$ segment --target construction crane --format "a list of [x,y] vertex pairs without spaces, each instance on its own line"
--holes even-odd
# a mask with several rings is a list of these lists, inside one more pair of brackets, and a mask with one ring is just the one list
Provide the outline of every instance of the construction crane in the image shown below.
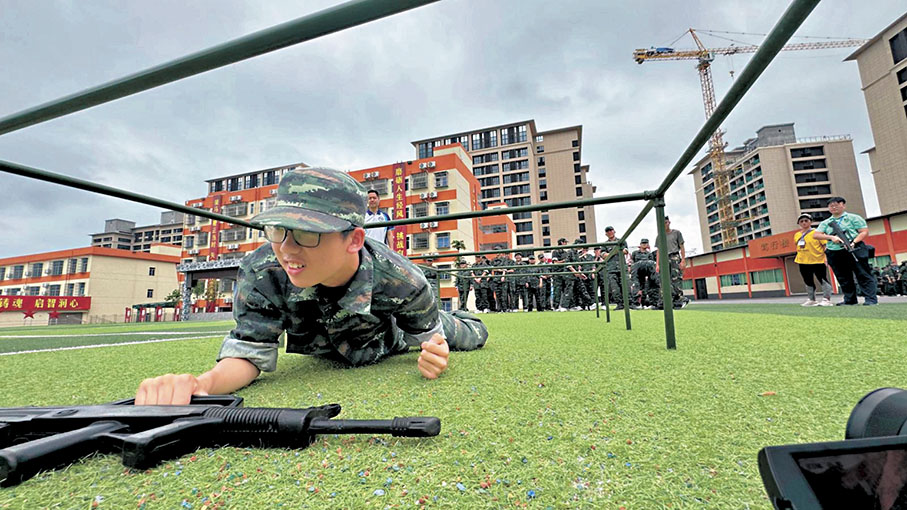
[[[719,48],[706,48],[698,37],[695,29],[690,28],[688,32],[696,43],[697,49],[676,50],[670,47],[655,47],[648,49],[638,49],[633,52],[633,59],[639,64],[650,61],[697,60],[706,118],[710,118],[717,105],[711,71],[711,63],[717,55],[731,55],[743,53],[755,53],[759,47],[755,45],[731,46]],[[726,248],[737,244],[737,235],[736,228],[742,218],[735,219],[732,213],[729,184],[730,176],[726,167],[725,144],[720,128],[715,131],[710,140],[709,152],[714,178],[722,238],[722,246]],[[781,51],[811,50],[860,46],[867,42],[866,38],[790,44],[781,48]]]

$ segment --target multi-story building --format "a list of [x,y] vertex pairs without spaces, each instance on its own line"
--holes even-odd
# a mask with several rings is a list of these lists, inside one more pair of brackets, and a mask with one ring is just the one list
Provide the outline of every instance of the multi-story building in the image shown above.
[[[746,141],[743,146],[727,152],[731,202],[737,234],[735,245],[744,244],[751,240],[796,228],[798,215],[807,211],[818,221],[828,217],[827,198],[838,195],[846,197],[848,210],[865,217],[866,213],[853,150],[852,139],[848,136],[827,136],[803,139],[796,139],[793,123],[764,126],[759,129],[756,137]],[[723,243],[718,209],[719,203],[710,157],[706,156],[698,161],[690,172],[694,177],[702,240],[706,252],[728,248]]]
[[875,145],[863,152],[868,154],[881,212],[887,214],[907,210],[907,121],[907,14],[905,14],[845,59],[857,61]]
[[134,253],[122,249],[91,247],[34,254],[0,259],[0,326],[11,325],[61,323],[118,322],[124,320],[124,310],[140,304],[162,302],[178,285],[176,271],[179,249],[168,245],[154,244],[151,253]]
[[181,212],[167,211],[161,213],[161,220],[159,224],[139,227],[135,227],[135,222],[121,219],[106,219],[104,232],[92,234],[91,246],[150,253],[152,244],[166,244],[178,247],[182,245],[182,228],[185,215]]
[[[483,210],[496,203],[503,202],[510,207],[551,202],[562,202],[592,197],[595,188],[588,179],[589,166],[581,163],[582,145],[582,126],[574,126],[548,131],[537,131],[534,119],[420,140],[412,142],[418,158],[431,158],[436,148],[459,143],[471,158],[473,172],[480,184],[479,206]],[[596,242],[594,206],[512,214],[517,233],[516,246],[553,246],[560,236],[571,240],[578,238],[590,242]]]
[[[379,192],[379,207],[392,218],[418,218],[479,210],[480,183],[473,174],[472,160],[460,144],[434,147],[432,156],[410,161],[353,171],[349,174],[368,189]],[[425,259],[414,259],[418,264],[430,258],[441,272],[440,296],[442,308],[447,309],[458,306],[456,290],[449,275],[442,270],[450,268],[457,257],[457,241],[461,241],[466,251],[505,249],[513,248],[516,235],[514,221],[503,215],[470,219],[431,221],[394,227],[391,246],[395,251],[409,256],[424,255]],[[498,200],[491,208],[507,206]]]

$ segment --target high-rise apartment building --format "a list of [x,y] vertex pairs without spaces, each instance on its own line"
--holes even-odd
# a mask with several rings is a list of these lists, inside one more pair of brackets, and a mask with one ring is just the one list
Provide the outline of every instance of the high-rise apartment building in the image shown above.
[[[534,120],[513,123],[413,141],[418,159],[431,157],[435,148],[459,143],[471,157],[473,173],[480,183],[479,207],[484,210],[493,204],[503,202],[510,207],[591,198],[595,188],[588,179],[588,165],[582,165],[582,126],[574,126],[548,131],[537,131]],[[578,238],[588,242],[596,242],[595,214],[592,206],[512,214],[517,233],[516,246],[553,246],[561,236],[571,241]]]
[[882,215],[907,210],[907,130],[907,14],[905,14],[845,59],[857,61],[875,145],[865,151],[870,159],[871,169]]
[[[827,198],[838,195],[847,198],[847,210],[865,217],[866,213],[851,138],[845,135],[796,139],[793,123],[764,126],[759,129],[756,137],[746,141],[743,146],[726,152],[730,194],[737,231],[736,244],[745,244],[750,240],[794,229],[800,213],[809,212],[817,222],[828,217]],[[710,159],[707,155],[697,162],[690,172],[694,178],[702,238],[705,252],[731,247],[723,245],[715,182]]]

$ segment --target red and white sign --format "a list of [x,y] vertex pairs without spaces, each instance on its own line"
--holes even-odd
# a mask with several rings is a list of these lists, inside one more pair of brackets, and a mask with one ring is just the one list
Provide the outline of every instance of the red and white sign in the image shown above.
[[91,297],[51,296],[0,296],[0,312],[17,311],[33,311],[37,312],[46,311],[77,311],[90,309]]
[[[392,189],[394,205],[393,209],[394,215],[393,219],[406,219],[405,167],[403,163],[393,165]],[[406,242],[405,244],[406,229],[403,225],[399,225],[394,228],[393,235],[393,249],[398,253],[404,256],[406,255]]]

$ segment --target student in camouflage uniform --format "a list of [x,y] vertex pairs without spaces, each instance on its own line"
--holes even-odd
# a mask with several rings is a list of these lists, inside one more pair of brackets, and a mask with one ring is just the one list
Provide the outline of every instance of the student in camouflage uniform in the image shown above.
[[439,277],[440,275],[438,271],[434,266],[433,259],[430,258],[425,260],[423,264],[419,266],[419,268],[425,277],[427,281],[433,290],[436,300],[440,300],[440,281]]
[[[561,303],[564,295],[566,291],[567,279],[564,274],[556,274],[566,271],[565,266],[556,266],[551,268],[553,273],[552,277],[553,291],[553,309],[562,309]],[[560,238],[557,242],[558,248],[553,251],[552,256],[552,262],[557,263],[562,263],[566,262],[568,249],[564,248],[568,242],[565,238]],[[571,285],[570,294],[572,294],[572,283]]]
[[527,287],[526,289],[524,309],[527,311],[531,311],[535,310],[540,311],[544,310],[540,296],[540,292],[541,278],[539,274],[542,267],[536,263],[536,258],[534,254],[530,254],[528,258],[528,263],[525,271],[527,275],[526,277]]
[[459,310],[468,310],[467,306],[470,288],[472,287],[473,279],[470,271],[466,271],[467,265],[466,261],[461,259],[457,263],[457,267],[462,271],[457,271],[455,277],[455,286],[458,292]]
[[[517,268],[508,273],[516,276],[507,279],[510,285],[510,302],[512,310],[515,311],[519,309],[520,299],[522,299],[522,307],[524,311],[528,311],[528,305],[527,301],[528,295],[528,280],[526,276],[522,276],[527,272],[525,268]],[[527,266],[527,262],[522,259],[522,254],[516,252],[513,265]]]
[[492,261],[492,272],[491,287],[494,294],[494,301],[497,307],[492,310],[499,312],[504,312],[509,308],[508,301],[508,297],[505,291],[505,284],[506,280],[503,276],[506,270],[500,269],[500,266],[509,265],[502,254],[498,253]]
[[[617,257],[625,256],[628,252],[626,241],[619,245],[621,253],[618,253],[611,257],[606,264],[606,268],[609,291],[609,301],[618,305],[614,308],[621,311],[624,308],[622,291],[621,266],[620,261]],[[615,242],[619,241],[613,226],[608,226],[605,230],[608,242]],[[617,247],[609,247],[604,248],[603,253],[608,254]]]
[[489,296],[490,292],[489,273],[489,263],[486,256],[480,255],[473,265],[474,288],[476,291],[476,303],[477,311],[482,312],[488,312],[492,307],[491,300]]
[[426,279],[414,265],[382,243],[364,236],[366,193],[363,187],[345,172],[321,168],[303,168],[286,173],[279,183],[275,206],[251,219],[264,228],[268,242],[242,259],[238,274],[233,313],[236,325],[223,341],[215,367],[199,376],[170,374],[144,380],[136,393],[136,404],[187,404],[193,394],[228,394],[251,383],[263,371],[274,371],[277,366],[279,337],[286,331],[286,352],[321,356],[353,367],[373,363],[417,345],[422,349],[416,366],[425,378],[436,378],[448,368],[449,350],[476,350],[486,343],[487,330],[479,319],[460,310],[450,314],[440,311]]
[[[575,286],[580,291],[575,294],[580,307],[587,309],[594,305],[593,293],[596,289],[593,289],[594,281],[594,275],[590,274],[580,274]],[[580,270],[584,272],[591,272],[594,268],[594,264],[589,263],[594,261],[594,255],[586,248],[580,248],[577,253],[577,257],[580,262],[587,262],[580,265]]]
[[899,272],[896,262],[892,261],[888,266],[881,271],[882,287],[882,294],[888,296],[896,296],[898,293],[898,280]]
[[557,305],[559,310],[564,311],[572,309],[576,306],[576,302],[575,295],[578,278],[577,272],[579,268],[577,253],[574,249],[568,248],[564,250],[564,259],[562,262],[569,264],[566,266],[557,266],[554,272],[573,273],[571,274],[562,274],[564,281],[563,291],[560,301]]
[[[518,307],[518,303],[515,302],[513,298],[514,290],[515,286],[513,278],[503,278],[501,282],[502,287],[501,291],[503,295],[506,306],[503,311],[505,312],[509,312]],[[502,254],[503,261],[502,266],[511,266],[515,264],[510,253]],[[511,268],[502,270],[504,275],[506,276],[515,274],[516,270]]]
[[648,239],[644,238],[640,240],[639,250],[634,251],[631,255],[631,300],[641,307],[654,307],[658,302],[659,287],[657,274],[655,270],[656,255],[650,251]]
[[[665,215],[665,225],[667,245],[667,252],[670,262],[670,277],[672,289],[672,299],[674,308],[681,308],[686,305],[688,300],[684,297],[682,287],[683,271],[685,268],[685,252],[683,235],[680,231],[671,229],[669,217]],[[656,272],[660,272],[660,258],[662,254],[656,250]],[[663,304],[662,293],[658,292],[659,299],[656,308],[663,309]],[[660,240],[656,238],[656,246]]]
[[544,255],[540,255],[538,258],[538,262],[534,267],[537,272],[540,273],[538,290],[539,304],[538,310],[542,311],[551,310],[551,302],[552,280],[551,269],[545,259]]
[[907,261],[902,261],[899,267],[899,275],[898,279],[899,289],[899,294],[903,296],[907,296]]
[[[600,303],[604,304],[607,290],[607,272],[604,264],[597,264],[595,268],[597,283],[597,287],[596,292]],[[597,262],[602,262],[607,252],[603,253],[602,247],[594,247],[594,260]]]

